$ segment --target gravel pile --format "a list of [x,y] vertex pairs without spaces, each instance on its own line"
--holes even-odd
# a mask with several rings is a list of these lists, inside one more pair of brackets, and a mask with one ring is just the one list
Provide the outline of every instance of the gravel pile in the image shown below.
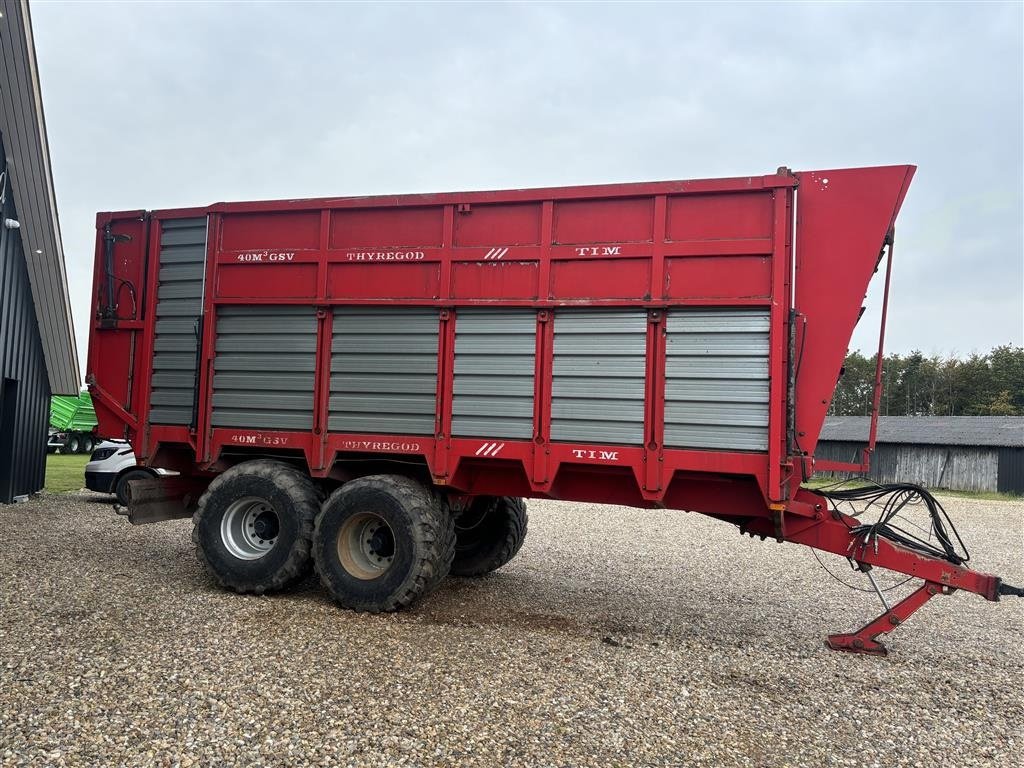
[[[936,598],[888,641],[892,655],[883,659],[832,653],[821,645],[826,632],[851,630],[878,613],[877,597],[846,589],[822,571],[807,548],[744,539],[730,526],[693,514],[531,501],[531,534],[516,561],[482,581],[451,580],[414,611],[379,617],[336,610],[313,580],[282,596],[242,597],[217,590],[195,560],[186,521],[133,528],[101,497],[83,494],[42,498],[0,510],[5,546],[0,565],[0,765],[455,765],[879,765],[1020,766],[1024,712],[1024,599],[993,604],[967,594]],[[1024,503],[944,499],[981,568],[1024,583]],[[828,563],[843,579],[856,580],[844,560]]]

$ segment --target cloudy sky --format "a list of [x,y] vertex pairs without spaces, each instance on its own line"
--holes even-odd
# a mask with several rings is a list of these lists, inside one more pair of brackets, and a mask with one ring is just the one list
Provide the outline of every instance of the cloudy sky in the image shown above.
[[[32,14],[80,358],[85,357],[95,211],[184,206],[231,200],[438,191],[764,174],[781,165],[803,169],[910,163],[920,166],[899,221],[888,349],[957,355],[1024,340],[1022,53],[1022,7],[1020,3],[717,5],[450,4],[436,5],[59,3],[35,1]],[[876,316],[868,312],[852,344],[869,351],[876,345]]]

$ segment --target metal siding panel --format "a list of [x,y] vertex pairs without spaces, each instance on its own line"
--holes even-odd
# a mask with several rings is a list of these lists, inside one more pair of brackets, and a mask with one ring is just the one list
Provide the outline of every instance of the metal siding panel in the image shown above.
[[[187,219],[185,220],[175,220],[167,221],[162,229],[160,243],[162,248],[170,249],[176,247],[180,250],[189,250],[195,247],[196,242],[205,235],[205,220],[200,224],[191,224],[196,219]],[[181,221],[191,222],[189,226],[175,226]]]
[[[0,428],[0,503],[7,503],[18,497],[42,490],[44,484],[47,430],[50,410],[50,381],[40,327],[34,307],[34,301],[21,232],[0,227],[0,415],[6,411],[8,419]],[[9,195],[6,203],[0,210],[0,218],[19,218]],[[6,379],[14,381],[7,394],[14,396],[13,402],[3,403]]]
[[637,444],[643,443],[646,369],[647,317],[646,310],[599,309],[557,310],[554,322],[551,438],[556,441],[596,443]]
[[[17,249],[27,277],[31,300],[28,307],[34,317],[29,320],[43,356],[39,362],[47,379],[47,390],[69,395],[78,393],[80,382],[67,281],[55,199],[29,12],[27,3],[10,2],[3,5],[4,16],[0,25],[0,77],[6,78],[0,90],[0,170],[7,172],[8,210],[17,208],[17,215],[4,216],[21,221]],[[8,319],[15,323],[10,330],[20,336],[21,316],[10,315]],[[23,257],[22,242],[36,252],[29,258]],[[42,480],[44,466],[40,466],[28,474]],[[15,347],[19,354],[33,357],[26,347]],[[24,404],[31,414],[35,402]],[[36,367],[26,362],[25,372]]]
[[[328,426],[333,431],[340,431],[364,434],[383,434],[408,435],[429,434],[424,431],[424,419],[422,415],[392,414],[377,412],[371,415],[345,412],[339,415],[337,419],[329,423],[344,424],[344,430]],[[431,430],[434,425],[431,421]]]
[[473,436],[495,438],[529,439],[533,436],[536,312],[531,309],[460,309],[456,318],[455,356],[452,411],[452,435]]
[[[216,427],[306,431],[313,429],[313,398],[315,377],[317,322],[314,308],[307,306],[233,306],[220,308],[218,314],[211,424]],[[271,336],[264,332],[268,327],[275,329]]]
[[200,297],[193,299],[171,299],[158,302],[160,311],[159,317],[164,318],[169,318],[173,317],[190,319],[194,322],[197,317],[202,314],[202,301]]
[[340,307],[334,311],[333,327],[328,429],[335,432],[425,435],[433,434],[436,414],[439,310],[413,307]]
[[160,283],[179,281],[202,281],[204,265],[201,261],[189,261],[184,263],[170,264],[162,260],[161,267],[159,271],[159,279]]
[[411,358],[378,353],[374,355],[356,355],[352,354],[336,355],[332,356],[331,369],[332,373],[342,373],[354,375],[358,372],[368,377],[383,380],[387,377],[383,374],[392,375],[410,374],[419,375],[432,374],[436,383],[437,368],[436,357],[432,360],[426,355]]
[[152,369],[149,422],[155,424],[188,425],[192,422],[196,390],[196,366],[198,321],[202,311],[207,230],[207,217],[161,221],[161,240]]
[[173,282],[161,283],[158,288],[157,296],[158,300],[167,299],[191,299],[202,296],[202,281],[183,281],[179,282]]
[[670,312],[667,318],[665,433],[665,446],[705,449],[767,451],[769,407],[768,366],[769,315],[768,310],[678,309]]
[[1016,494],[1024,494],[1024,448],[999,448],[997,488],[997,492]]
[[228,390],[246,388],[256,391],[300,391],[309,385],[310,377],[304,372],[285,372],[269,371],[257,378],[251,376],[243,369],[239,371],[221,371],[214,374],[213,390]]

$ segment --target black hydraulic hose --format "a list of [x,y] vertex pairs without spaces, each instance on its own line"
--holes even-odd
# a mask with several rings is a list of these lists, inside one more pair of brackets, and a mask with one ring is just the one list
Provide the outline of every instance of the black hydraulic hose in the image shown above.
[[111,224],[108,222],[104,227],[104,268],[106,280],[106,304],[102,312],[103,318],[113,318],[116,314],[116,306],[114,288],[114,274],[113,253],[115,238],[111,230]]
[[[925,488],[908,482],[855,488],[814,491],[836,504],[842,502],[852,503],[859,502],[866,504],[867,508],[880,506],[881,512],[876,522],[853,526],[850,532],[868,546],[872,539],[884,538],[925,555],[940,558],[957,565],[965,564],[970,558],[969,553],[953,523],[939,501]],[[922,503],[929,516],[931,532],[939,546],[900,527],[895,521],[906,507]]]
[[[106,281],[106,303],[101,312],[101,317],[105,319],[117,319],[117,296],[115,292],[115,283],[118,279],[114,273],[114,247],[117,242],[126,242],[132,239],[131,235],[113,233],[109,221],[104,227],[104,269]],[[127,284],[132,295],[133,305],[137,305],[137,298],[135,294],[135,287],[126,281],[119,281]],[[137,312],[137,306],[133,306],[133,319]]]

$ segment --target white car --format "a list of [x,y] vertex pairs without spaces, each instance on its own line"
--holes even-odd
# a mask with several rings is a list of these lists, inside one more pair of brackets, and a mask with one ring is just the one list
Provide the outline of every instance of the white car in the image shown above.
[[118,440],[104,440],[93,452],[85,468],[85,480],[87,489],[102,493],[114,494],[121,505],[128,506],[128,482],[132,480],[147,479],[158,476],[176,474],[166,470],[139,466],[131,446],[127,442]]

